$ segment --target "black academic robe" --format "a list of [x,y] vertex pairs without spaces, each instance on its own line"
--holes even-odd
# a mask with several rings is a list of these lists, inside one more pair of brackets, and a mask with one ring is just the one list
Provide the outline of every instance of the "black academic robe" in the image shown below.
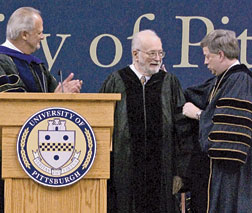
[[[189,170],[188,168],[190,180],[189,185],[191,198],[190,203],[190,207],[193,213],[197,213],[206,212],[207,208],[207,192],[209,176],[210,168],[210,160],[207,154],[201,150],[199,142],[199,121],[194,119],[189,119],[189,121],[193,127],[192,130],[193,141],[194,147],[192,152],[191,161],[189,165]],[[198,107],[204,111],[209,103],[208,97],[215,84],[215,77],[208,80],[202,84],[190,87],[185,90],[184,93],[187,102],[191,102]]]
[[252,120],[252,78],[251,71],[244,65],[235,65],[224,74],[218,77],[215,85],[216,93],[211,93],[208,95],[209,99],[209,103],[201,115],[199,126],[199,140],[202,151],[208,154],[210,161],[210,170],[208,192],[207,212],[216,213],[216,212],[227,213],[233,213],[237,212],[248,213],[252,211],[252,161],[251,156]]
[[108,213],[131,213],[135,212],[140,213],[175,213],[174,198],[172,195],[172,183],[174,175],[184,176],[191,150],[187,125],[182,114],[182,107],[185,102],[182,90],[176,77],[173,75],[160,70],[158,73],[154,74],[144,87],[141,85],[140,81],[132,70],[128,67],[111,74],[104,83],[101,89],[102,93],[121,93],[121,101],[117,102],[115,110],[113,140],[113,150],[111,153],[111,177],[108,183]]

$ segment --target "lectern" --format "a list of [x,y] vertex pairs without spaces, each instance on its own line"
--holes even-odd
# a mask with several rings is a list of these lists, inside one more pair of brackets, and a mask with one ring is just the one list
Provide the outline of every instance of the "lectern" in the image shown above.
[[[2,177],[5,183],[5,213],[79,213],[103,213],[107,211],[107,181],[110,176],[110,156],[113,126],[114,124],[114,110],[116,101],[120,100],[120,94],[64,94],[20,93],[0,93],[0,119],[2,155]],[[72,110],[83,116],[93,129],[96,138],[97,146],[96,155],[92,167],[82,179],[75,183],[69,186],[57,188],[44,186],[32,180],[23,170],[18,160],[16,145],[18,134],[22,126],[29,117],[37,112],[49,107],[60,107]]]

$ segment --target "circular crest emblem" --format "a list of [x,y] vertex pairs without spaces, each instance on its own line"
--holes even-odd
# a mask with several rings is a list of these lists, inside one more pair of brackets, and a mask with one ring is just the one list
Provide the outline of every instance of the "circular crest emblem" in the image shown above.
[[43,185],[54,187],[61,187],[73,184],[74,183],[79,180],[88,172],[92,165],[96,154],[96,142],[94,134],[90,126],[84,118],[75,112],[71,110],[63,108],[47,108],[31,116],[22,127],[19,133],[17,141],[17,153],[20,164],[26,173],[35,181]]

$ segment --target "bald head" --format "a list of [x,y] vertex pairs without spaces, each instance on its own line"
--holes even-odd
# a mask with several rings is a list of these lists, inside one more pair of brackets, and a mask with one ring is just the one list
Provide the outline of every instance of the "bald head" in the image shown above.
[[134,34],[133,36],[131,48],[132,51],[135,50],[144,48],[147,44],[148,46],[148,40],[149,42],[150,38],[152,39],[156,39],[160,41],[161,43],[161,40],[156,33],[152,30],[144,30]]

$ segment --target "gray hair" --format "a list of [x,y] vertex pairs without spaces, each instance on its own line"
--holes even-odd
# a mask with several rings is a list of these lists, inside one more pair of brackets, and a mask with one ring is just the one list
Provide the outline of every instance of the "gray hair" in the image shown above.
[[217,54],[220,50],[223,51],[225,56],[230,59],[234,59],[234,58],[238,59],[240,51],[239,44],[234,31],[228,30],[219,29],[211,32],[203,38],[204,39],[200,42],[200,46],[203,48],[204,47],[208,47],[210,53],[212,53]]
[[157,37],[161,40],[158,35],[157,35],[155,31],[147,29],[148,30],[144,30],[134,34],[132,40],[131,47],[131,51],[139,49],[143,48],[142,47],[142,36],[143,34],[148,35],[156,36]]
[[22,7],[13,12],[13,13],[8,21],[7,26],[6,32],[6,36],[8,39],[15,40],[19,36],[20,32],[25,31],[30,31],[34,28],[35,24],[34,15],[39,15],[40,17],[40,11],[35,9],[31,7]]

